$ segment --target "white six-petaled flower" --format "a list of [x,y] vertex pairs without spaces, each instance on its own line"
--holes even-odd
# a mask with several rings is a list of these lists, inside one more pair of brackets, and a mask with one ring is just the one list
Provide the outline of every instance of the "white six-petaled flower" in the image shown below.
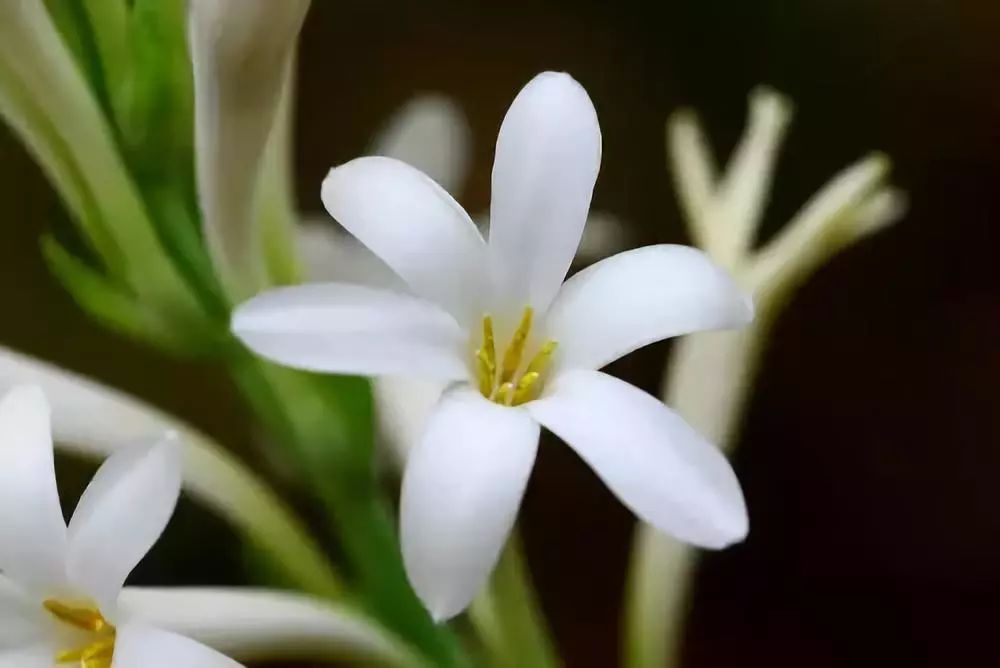
[[332,283],[283,288],[260,295],[236,310],[232,329],[251,349],[288,366],[327,372],[426,377],[450,381],[405,467],[400,512],[402,551],[411,583],[435,619],[446,619],[463,610],[486,580],[511,529],[535,459],[541,424],[565,440],[639,518],[687,542],[716,549],[742,539],[749,529],[745,503],[736,477],[722,454],[655,398],[597,369],[630,352],[658,340],[695,331],[740,326],[752,319],[752,303],[722,270],[695,249],[667,244],[626,251],[598,263],[563,282],[580,240],[600,164],[601,138],[596,112],[585,90],[567,74],[543,73],[531,81],[515,99],[500,129],[493,171],[489,239],[486,243],[465,211],[429,177],[399,161],[380,157],[359,158],[332,170],[323,184],[322,199],[331,215],[398,274],[408,287],[407,294],[374,287]]
[[171,516],[181,491],[181,455],[179,443],[170,436],[151,446],[141,445],[119,451],[104,463],[81,498],[68,527],[63,518],[55,477],[48,402],[37,387],[23,386],[11,390],[0,402],[0,668],[177,668],[234,668],[240,664],[205,646],[177,634],[149,626],[119,610],[117,603],[125,579],[161,535]]

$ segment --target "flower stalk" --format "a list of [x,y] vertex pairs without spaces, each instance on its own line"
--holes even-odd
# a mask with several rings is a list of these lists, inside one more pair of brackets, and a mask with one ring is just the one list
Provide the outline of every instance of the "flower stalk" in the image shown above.
[[[661,396],[699,431],[731,455],[736,446],[740,420],[771,328],[794,292],[813,272],[846,248],[897,221],[905,212],[905,197],[887,184],[890,165],[886,157],[876,152],[844,170],[812,197],[776,238],[755,251],[751,248],[770,187],[770,180],[782,134],[790,118],[790,105],[778,94],[762,88],[751,95],[751,118],[745,135],[723,178],[717,178],[699,126],[692,112],[677,112],[668,123],[668,150],[678,195],[690,232],[708,254],[733,272],[738,283],[754,295],[756,319],[744,330],[693,334],[677,342],[668,365]],[[625,665],[634,668],[657,668],[680,665],[682,633],[698,553],[642,524],[636,530],[630,566],[625,617]]]

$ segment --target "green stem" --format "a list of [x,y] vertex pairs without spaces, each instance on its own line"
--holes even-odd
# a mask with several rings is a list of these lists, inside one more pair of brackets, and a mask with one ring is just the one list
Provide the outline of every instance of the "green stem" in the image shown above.
[[327,512],[369,612],[439,666],[456,666],[464,663],[460,646],[447,627],[436,625],[414,594],[406,578],[393,521],[377,484],[371,450],[372,399],[367,382],[359,378],[313,376],[276,367],[242,353],[231,367],[237,383],[258,414],[297,460],[306,481]]
[[494,665],[500,668],[553,668],[561,665],[552,643],[536,594],[532,588],[528,571],[519,537],[515,534],[511,538],[493,575],[489,589],[477,598],[470,611],[471,619],[487,648]]

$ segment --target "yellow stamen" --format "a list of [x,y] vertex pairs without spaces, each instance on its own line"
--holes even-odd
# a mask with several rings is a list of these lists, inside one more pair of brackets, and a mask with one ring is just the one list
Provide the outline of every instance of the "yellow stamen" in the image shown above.
[[513,336],[510,344],[504,356],[501,377],[501,383],[511,382],[520,366],[529,334],[531,329],[533,317],[533,309],[529,306],[524,309],[521,321]]
[[557,347],[557,342],[553,340],[548,340],[536,354],[532,359],[527,368],[526,374],[534,373],[541,374],[546,370]]
[[110,626],[99,611],[95,608],[90,606],[74,607],[53,599],[43,601],[43,607],[60,620],[82,630],[98,633]]
[[495,402],[505,405],[511,405],[514,397],[514,385],[510,382],[504,382],[499,387],[494,398]]
[[539,372],[531,371],[524,374],[518,382],[514,393],[512,405],[518,405],[527,401],[532,398],[540,377]]
[[483,317],[483,346],[476,351],[477,374],[481,393],[485,396],[489,396],[492,391],[496,373],[496,353],[492,319],[489,314]]
[[106,620],[98,609],[91,604],[69,604],[53,599],[43,601],[43,607],[57,619],[79,630],[90,634],[90,642],[80,647],[58,652],[55,657],[55,664],[74,664],[80,668],[110,668],[113,658],[116,635],[116,628]]
[[508,406],[516,406],[537,398],[541,392],[545,373],[550,363],[557,346],[554,340],[547,340],[530,359],[526,366],[523,364],[531,336],[533,321],[533,308],[525,307],[520,322],[509,343],[503,350],[503,357],[498,371],[497,365],[498,351],[494,337],[493,321],[491,315],[483,315],[482,345],[475,350],[474,361],[476,380],[481,394],[492,402]]

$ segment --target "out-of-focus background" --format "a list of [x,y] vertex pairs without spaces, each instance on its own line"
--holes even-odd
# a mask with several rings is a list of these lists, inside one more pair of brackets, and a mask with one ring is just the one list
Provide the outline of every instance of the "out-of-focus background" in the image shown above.
[[[680,105],[697,108],[721,160],[742,130],[748,90],[764,82],[791,96],[797,112],[781,158],[763,234],[771,235],[829,176],[871,149],[883,149],[895,162],[894,181],[911,195],[906,219],[836,258],[802,288],[774,331],[748,413],[736,463],[749,501],[752,529],[747,543],[706,559],[699,575],[685,653],[689,666],[924,666],[991,665],[1000,655],[995,638],[1000,619],[1000,6],[981,0],[817,0],[812,2],[707,0],[466,3],[345,2],[315,1],[301,45],[297,144],[298,192],[303,209],[319,211],[319,183],[327,168],[364,153],[388,116],[418,92],[440,92],[454,99],[471,122],[475,152],[470,179],[459,199],[472,211],[486,209],[495,132],[515,92],[541,69],[566,69],[588,89],[598,110],[604,137],[604,160],[594,204],[626,221],[633,243],[687,242],[666,168],[663,121]],[[0,234],[0,342],[120,386],[191,420],[253,461],[263,455],[223,374],[215,368],[171,361],[106,333],[88,321],[46,274],[37,243],[41,232],[65,224],[63,211],[37,168],[7,130],[0,130],[0,190],[5,212]],[[573,453],[547,440],[522,513],[527,554],[568,666],[610,666],[617,660],[620,604],[632,519]],[[184,504],[166,538],[135,577],[145,583],[237,583],[245,581],[245,561],[236,539],[203,512]],[[617,364],[613,371],[655,392],[668,343],[645,350]]]

